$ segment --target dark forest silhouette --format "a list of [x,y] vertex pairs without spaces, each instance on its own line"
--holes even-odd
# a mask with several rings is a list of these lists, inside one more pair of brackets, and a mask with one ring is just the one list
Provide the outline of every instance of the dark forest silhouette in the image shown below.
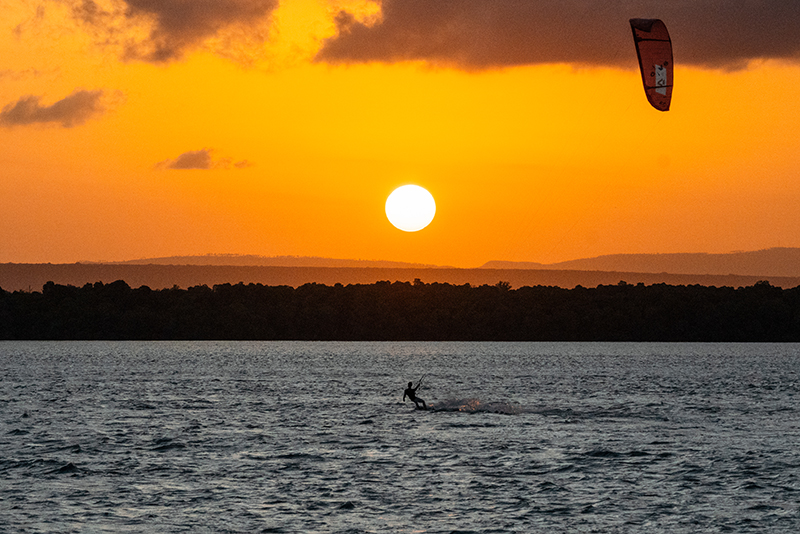
[[545,286],[513,288],[506,282],[478,286],[415,282],[341,285],[308,284],[298,287],[233,284],[152,290],[146,286],[133,289],[124,281],[88,284],[82,287],[46,283],[40,292],[0,291],[0,339],[155,340],[498,340],[518,341],[800,341],[800,287],[785,290],[763,281],[747,287],[724,287],[626,284],[567,289]]
[[513,290],[507,282],[478,286],[415,282],[340,285],[307,284],[299,287],[233,284],[152,290],[146,285],[133,290],[125,281],[76,287],[48,282],[40,292],[0,291],[0,339],[119,339],[368,340],[649,341],[800,341],[800,288],[782,289],[763,282],[743,288],[630,284],[602,285],[593,288],[523,287]]

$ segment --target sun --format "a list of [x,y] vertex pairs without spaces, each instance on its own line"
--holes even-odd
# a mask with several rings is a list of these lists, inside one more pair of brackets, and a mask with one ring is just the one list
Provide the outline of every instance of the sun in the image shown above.
[[436,206],[433,196],[425,189],[416,185],[404,185],[394,190],[386,200],[385,209],[388,220],[398,229],[408,232],[416,232],[428,226],[434,218]]

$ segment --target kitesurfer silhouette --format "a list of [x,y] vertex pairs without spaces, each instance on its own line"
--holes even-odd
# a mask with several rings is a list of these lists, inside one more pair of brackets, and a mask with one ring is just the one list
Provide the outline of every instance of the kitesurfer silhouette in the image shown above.
[[416,387],[413,387],[413,382],[409,382],[407,387],[404,392],[403,399],[403,403],[407,397],[414,402],[416,407],[419,408],[419,403],[422,402],[423,409],[427,409],[427,406],[424,400],[416,396],[416,391],[420,386],[422,380],[421,378]]

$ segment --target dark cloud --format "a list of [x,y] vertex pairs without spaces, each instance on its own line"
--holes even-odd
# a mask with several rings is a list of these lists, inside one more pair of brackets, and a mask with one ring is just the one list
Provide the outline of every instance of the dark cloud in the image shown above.
[[796,0],[579,0],[382,0],[382,18],[373,25],[359,22],[347,12],[341,12],[337,19],[338,35],[326,41],[317,56],[316,61],[335,63],[386,62],[416,60],[468,69],[483,69],[542,63],[566,63],[617,66],[635,64],[628,18],[661,18],[667,25],[672,37],[676,61],[709,68],[739,68],[756,59],[775,59],[800,60],[800,2]]
[[210,150],[206,149],[201,150],[186,152],[177,157],[176,159],[169,162],[166,167],[170,169],[210,169],[212,165]]
[[[123,54],[126,59],[136,59],[153,62],[166,62],[180,58],[187,50],[197,47],[209,39],[218,37],[226,30],[245,28],[248,32],[248,38],[259,33],[258,29],[278,6],[279,0],[118,0],[114,9],[106,10],[93,0],[73,0],[72,10],[75,17],[96,29],[110,43],[120,43],[124,49]],[[148,28],[149,34],[146,39],[134,39],[132,29],[143,25]]]
[[247,160],[243,160],[236,162],[232,162],[232,165],[236,168],[241,169],[250,167],[254,165],[253,163]]
[[82,124],[94,115],[104,112],[100,100],[103,95],[103,91],[99,90],[94,91],[78,90],[49,106],[41,106],[39,96],[26,96],[19,99],[16,103],[6,105],[0,113],[0,125],[6,126],[25,125],[40,123],[58,123],[67,128]]
[[252,166],[252,164],[246,160],[235,162],[230,158],[222,158],[215,160],[212,157],[213,149],[205,148],[200,150],[185,152],[174,159],[162,161],[156,165],[156,168],[184,170],[189,169],[209,170],[212,169],[229,169],[232,167],[240,169]]

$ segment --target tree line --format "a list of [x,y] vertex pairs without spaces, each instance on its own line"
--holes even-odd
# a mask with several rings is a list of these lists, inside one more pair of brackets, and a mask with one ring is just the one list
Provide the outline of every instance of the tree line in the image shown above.
[[800,341],[800,287],[785,290],[765,282],[740,288],[654,284],[620,284],[567,289],[548,286],[511,288],[507,282],[478,286],[415,282],[340,285],[307,284],[297,287],[239,283],[153,290],[146,286],[131,288],[126,282],[96,283],[78,287],[47,282],[40,292],[0,291],[0,340],[392,340],[577,341]]

